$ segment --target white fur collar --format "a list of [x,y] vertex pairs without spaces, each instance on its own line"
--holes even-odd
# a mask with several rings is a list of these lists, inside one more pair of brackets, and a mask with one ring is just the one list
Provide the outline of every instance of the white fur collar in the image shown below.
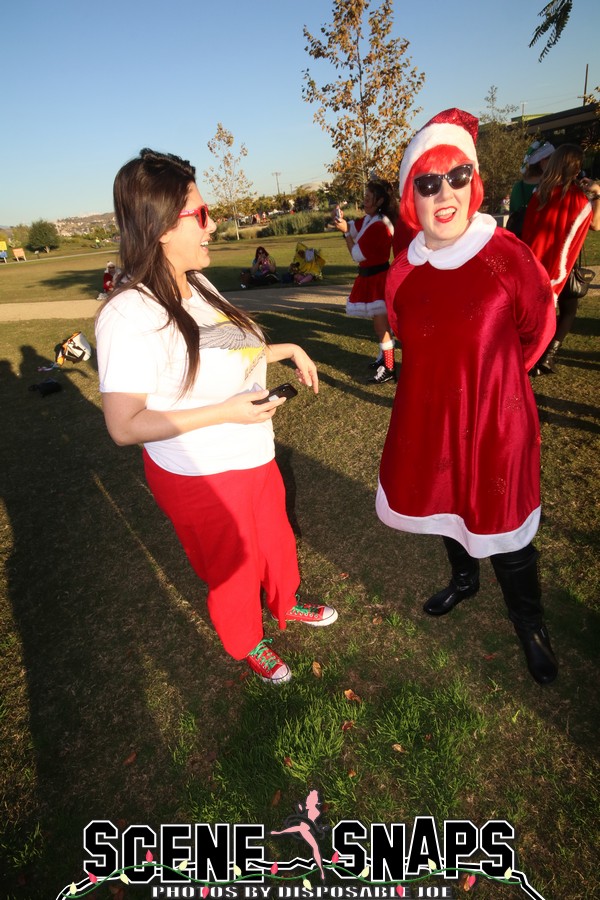
[[415,237],[408,248],[408,262],[415,266],[422,265],[428,262],[434,267],[441,270],[458,268],[476,255],[486,245],[493,235],[498,225],[492,216],[475,212],[467,229],[453,244],[438,250],[432,250],[425,245],[424,231],[420,231]]

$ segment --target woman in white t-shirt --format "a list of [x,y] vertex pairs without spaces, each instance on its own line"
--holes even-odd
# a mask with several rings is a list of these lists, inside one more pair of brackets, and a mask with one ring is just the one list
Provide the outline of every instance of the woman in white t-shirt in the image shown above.
[[285,512],[285,490],[274,456],[272,419],[283,398],[256,404],[270,395],[265,388],[267,363],[291,359],[299,382],[319,392],[316,365],[297,344],[267,344],[256,322],[222,298],[200,271],[210,264],[208,244],[216,227],[194,181],[195,169],[186,160],[145,149],[118,172],[114,187],[115,209],[121,236],[121,263],[127,279],[114,292],[99,314],[96,328],[98,361],[104,414],[109,433],[118,446],[142,443],[146,478],[159,506],[170,518],[192,566],[209,587],[207,610],[226,651],[237,660],[245,659],[260,678],[273,684],[288,681],[292,674],[263,634],[261,593],[264,589],[268,609],[283,630],[289,620],[319,626],[333,624],[338,614],[332,607],[304,605],[297,597],[299,577],[294,536]]

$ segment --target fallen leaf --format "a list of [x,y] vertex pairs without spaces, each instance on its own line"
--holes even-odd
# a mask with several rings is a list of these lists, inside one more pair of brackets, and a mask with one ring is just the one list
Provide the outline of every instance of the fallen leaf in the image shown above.
[[340,576],[339,576],[341,580],[344,580],[349,578],[349,573],[345,572],[344,573],[340,573]]
[[250,677],[252,673],[250,670],[244,670],[240,673],[239,680],[242,681]]
[[384,619],[380,616],[375,616],[372,620],[372,624],[377,625],[378,625],[382,624],[383,620]]
[[355,693],[352,689],[348,689],[343,692],[345,696],[349,701],[353,701],[361,704],[362,700],[361,697]]
[[317,661],[313,661],[312,666],[312,672],[315,677],[320,678],[322,677],[322,668],[321,664]]
[[495,651],[494,653],[484,654],[483,658],[487,661],[489,661],[496,658],[498,654]]
[[467,873],[462,873],[460,877],[459,884],[459,889],[465,892],[473,891],[477,883],[477,879],[475,875]]
[[424,737],[424,738],[426,741],[430,741],[432,737],[432,734],[426,734]]
[[342,732],[345,732],[349,730],[354,727],[354,721],[350,720],[345,720],[341,727]]
[[236,685],[236,681],[232,679],[228,679],[224,681],[224,686],[230,688]]
[[277,789],[274,794],[271,801],[271,807],[274,807],[280,804],[281,796],[282,793],[280,789]]
[[136,762],[137,758],[137,753],[136,751],[132,751],[132,752],[125,760],[124,759],[122,764],[126,766],[128,766]]
[[293,766],[293,762],[291,758],[292,757],[287,756],[283,758],[283,762],[284,766],[288,767],[292,767]]
[[391,746],[393,750],[399,753],[403,753],[407,752],[400,743],[395,743]]

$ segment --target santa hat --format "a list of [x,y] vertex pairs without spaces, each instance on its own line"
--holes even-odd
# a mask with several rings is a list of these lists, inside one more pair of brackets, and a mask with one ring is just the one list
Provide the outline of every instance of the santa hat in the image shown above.
[[424,153],[440,145],[448,145],[456,147],[462,151],[470,162],[474,164],[478,172],[479,168],[475,147],[478,129],[478,119],[470,114],[457,108],[452,108],[439,113],[417,132],[409,144],[404,154],[400,168],[400,197],[403,191],[406,180],[413,166]]

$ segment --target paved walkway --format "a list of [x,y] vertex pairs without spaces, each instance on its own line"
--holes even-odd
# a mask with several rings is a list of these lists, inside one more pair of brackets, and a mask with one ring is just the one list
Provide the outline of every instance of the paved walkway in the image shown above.
[[[289,286],[228,292],[225,296],[231,303],[250,312],[259,312],[263,310],[270,310],[298,308],[315,305],[329,305],[344,306],[349,288],[343,285],[320,285],[300,287]],[[10,322],[57,318],[74,320],[94,317],[101,306],[101,302],[96,300],[72,300],[29,303],[0,304],[0,322]]]
[[[318,285],[299,287],[294,285],[259,289],[231,291],[224,295],[233,304],[252,313],[270,310],[300,309],[315,305],[336,306],[344,307],[349,290],[349,285]],[[78,301],[55,301],[28,303],[0,304],[0,322],[10,322],[57,318],[74,320],[94,317],[101,306],[101,302],[94,300],[82,300]],[[599,297],[600,293],[600,266],[591,266],[595,273],[595,278],[590,287],[591,296]]]

